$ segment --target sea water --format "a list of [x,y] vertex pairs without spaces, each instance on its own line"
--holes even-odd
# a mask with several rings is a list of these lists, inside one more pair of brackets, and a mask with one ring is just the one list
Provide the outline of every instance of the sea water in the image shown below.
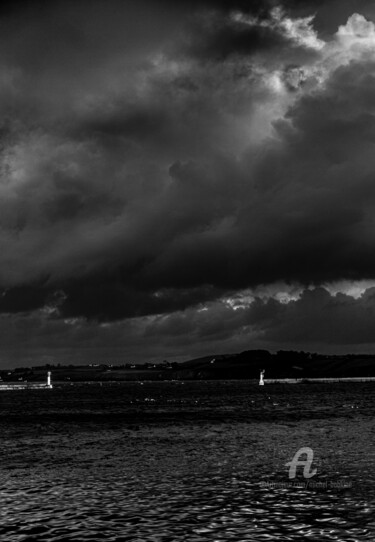
[[[375,541],[375,512],[374,438],[375,388],[374,383],[275,385],[260,387],[245,381],[211,381],[107,384],[102,386],[90,384],[57,386],[52,390],[3,392],[0,396],[1,507],[0,538],[9,542],[32,541],[190,541],[297,541],[304,540]],[[297,455],[303,448],[312,450],[312,463],[306,466],[307,454]],[[291,477],[290,463],[295,455],[301,463]]]

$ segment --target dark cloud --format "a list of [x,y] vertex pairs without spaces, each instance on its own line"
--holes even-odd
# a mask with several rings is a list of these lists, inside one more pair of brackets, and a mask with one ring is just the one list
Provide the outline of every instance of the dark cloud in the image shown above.
[[[323,90],[301,99],[288,113],[287,118],[276,125],[280,141],[261,164],[257,174],[257,185],[274,227],[278,232],[273,239],[277,244],[276,251],[270,246],[270,258],[275,260],[280,278],[292,280],[299,279],[308,282],[314,282],[349,277],[354,279],[372,277],[375,273],[372,246],[374,241],[371,225],[370,210],[374,204],[374,194],[372,179],[374,168],[372,149],[375,130],[372,94],[374,65],[368,62],[340,68],[332,75]],[[248,211],[241,217],[246,224],[253,209],[248,207]]]
[[[313,318],[308,291],[299,301],[285,306],[276,301],[257,301],[247,310],[232,311],[219,300],[235,296],[239,290],[278,283],[319,285],[342,279],[372,279],[375,273],[373,213],[374,199],[375,84],[374,27],[357,15],[336,35],[337,25],[345,25],[353,4],[332,2],[181,2],[63,2],[11,3],[0,14],[0,284],[3,294],[0,310],[4,315],[40,310],[55,321],[87,319],[91,326],[143,318],[163,316],[163,328],[153,322],[144,333],[174,334],[192,326],[198,343],[234,348],[246,342],[246,332],[234,341],[232,330],[252,327],[265,341],[282,340],[280,329],[291,342],[300,340],[277,321],[286,311],[290,320],[299,307]],[[342,301],[337,310],[349,311],[349,298],[326,298],[317,291],[311,295],[327,308]],[[198,310],[216,299],[215,312]],[[363,13],[371,18],[372,6],[363,1]],[[327,344],[330,340],[317,325],[317,332]],[[300,323],[301,342],[309,333]]]
[[118,363],[144,361],[181,360],[218,353],[238,352],[250,349],[268,349],[272,351],[294,349],[314,352],[339,353],[354,352],[367,353],[373,349],[374,331],[372,323],[375,313],[375,288],[370,288],[358,299],[344,294],[331,295],[323,287],[304,292],[299,299],[286,303],[271,299],[256,298],[251,304],[235,309],[223,298],[196,307],[161,315],[128,319],[107,324],[80,318],[60,318],[52,310],[63,301],[63,295],[58,292],[50,298],[49,310],[0,315],[0,321],[3,332],[0,337],[1,354],[0,359],[3,366],[10,367],[16,365],[39,365],[43,363],[89,363],[97,362]]
[[154,320],[145,327],[145,336],[167,338],[171,341],[178,337],[187,343],[188,337],[193,338],[197,343],[206,342],[211,349],[211,353],[215,351],[216,343],[224,342],[229,350],[236,351],[247,345],[253,348],[263,347],[275,350],[293,345],[298,349],[324,350],[329,351],[350,349],[355,350],[361,345],[365,348],[374,342],[374,328],[372,321],[375,309],[375,288],[370,288],[361,296],[356,298],[343,294],[331,295],[324,287],[304,291],[300,298],[286,303],[271,299],[266,300],[257,298],[248,306],[235,309],[223,300],[207,304],[206,310],[196,309],[177,313]]
[[217,13],[205,18],[197,17],[192,25],[186,46],[186,52],[203,61],[216,61],[221,62],[225,59],[232,56],[246,56],[247,64],[252,56],[262,55],[262,62],[267,65],[279,66],[291,63],[307,62],[316,56],[316,51],[301,43],[294,42],[285,32],[283,28],[276,25],[274,20],[269,11],[267,17],[260,18],[258,13],[256,19],[246,18],[241,19]]
[[5,313],[12,313],[32,311],[38,309],[46,303],[49,295],[48,291],[39,285],[33,285],[29,286],[22,286],[13,288],[9,290],[4,290],[1,292],[0,303],[0,312]]
[[63,290],[66,297],[59,308],[61,316],[67,318],[84,316],[90,320],[109,321],[149,315],[164,314],[178,310],[183,310],[189,307],[215,299],[219,295],[219,291],[210,285],[187,289],[161,289],[156,292],[137,289],[136,280],[124,279],[108,276],[89,278],[82,281],[70,281]]
[[199,27],[199,21],[197,21],[197,29],[191,38],[191,43],[190,47],[191,53],[199,57],[221,61],[231,55],[245,55],[254,54],[259,51],[274,50],[277,48],[285,48],[288,40],[278,33],[269,28],[255,25],[251,26],[241,21],[233,21],[223,18],[222,20],[218,19],[209,19],[204,26]]
[[264,329],[264,340],[276,343],[285,343],[312,347],[315,343],[315,348],[324,348],[333,345],[337,348],[345,348],[350,349],[357,344],[370,345],[374,340],[374,328],[372,322],[375,309],[375,288],[368,289],[364,295],[357,299],[344,294],[338,294],[332,297],[323,287],[315,290],[305,292],[300,299],[280,307],[278,312],[271,308],[271,315]]

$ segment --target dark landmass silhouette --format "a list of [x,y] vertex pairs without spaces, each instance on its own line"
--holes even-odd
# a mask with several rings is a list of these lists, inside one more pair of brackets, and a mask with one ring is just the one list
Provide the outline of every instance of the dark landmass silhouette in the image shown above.
[[0,377],[3,382],[40,381],[45,379],[46,371],[51,371],[54,382],[112,381],[157,380],[257,379],[261,370],[265,370],[265,379],[296,378],[300,379],[319,378],[375,377],[375,355],[352,354],[342,355],[328,355],[298,351],[279,351],[275,353],[271,353],[266,350],[250,350],[239,353],[212,355],[194,359],[180,363],[164,361],[160,363],[130,364],[130,363],[115,365],[97,363],[83,366],[65,365],[53,365],[49,364],[35,367],[20,367],[13,370],[7,370],[0,371]]

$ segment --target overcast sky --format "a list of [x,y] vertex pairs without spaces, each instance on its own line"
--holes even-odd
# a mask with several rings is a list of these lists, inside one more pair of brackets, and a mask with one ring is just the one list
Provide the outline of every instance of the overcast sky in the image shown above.
[[54,363],[127,362],[180,360],[212,353],[233,352],[256,348],[306,350],[324,352],[375,352],[375,6],[373,0],[261,1],[59,1],[4,2],[0,14],[0,367]]

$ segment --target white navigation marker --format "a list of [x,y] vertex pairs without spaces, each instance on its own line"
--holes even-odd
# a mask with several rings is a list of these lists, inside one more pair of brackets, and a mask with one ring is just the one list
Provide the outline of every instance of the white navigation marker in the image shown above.
[[47,386],[48,388],[52,388],[51,381],[51,373],[52,372],[48,371],[47,376]]
[[263,385],[265,384],[264,381],[264,376],[265,372],[263,369],[260,373],[260,376],[259,385]]

